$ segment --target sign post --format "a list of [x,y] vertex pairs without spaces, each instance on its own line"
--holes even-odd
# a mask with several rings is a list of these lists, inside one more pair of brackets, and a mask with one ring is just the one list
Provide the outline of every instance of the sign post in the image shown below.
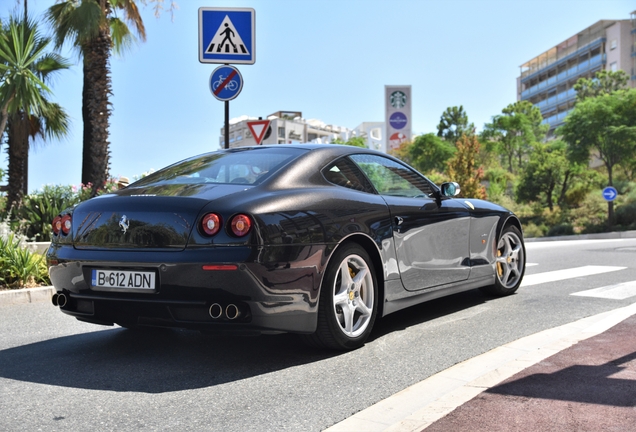
[[217,8],[201,7],[199,13],[198,55],[200,63],[213,63],[226,65],[215,69],[210,78],[210,89],[214,97],[225,102],[225,149],[229,148],[229,100],[236,98],[242,89],[243,81],[240,71],[228,64],[255,64],[255,10],[251,8]]

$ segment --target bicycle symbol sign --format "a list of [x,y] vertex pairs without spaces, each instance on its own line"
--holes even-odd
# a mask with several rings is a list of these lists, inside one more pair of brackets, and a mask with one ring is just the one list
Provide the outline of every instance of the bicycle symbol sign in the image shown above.
[[217,68],[213,71],[210,77],[210,89],[214,97],[222,101],[228,101],[236,98],[241,91],[243,84],[242,76],[236,67],[224,65]]

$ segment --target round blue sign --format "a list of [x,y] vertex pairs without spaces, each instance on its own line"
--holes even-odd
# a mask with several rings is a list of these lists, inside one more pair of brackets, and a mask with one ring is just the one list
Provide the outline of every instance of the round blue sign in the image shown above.
[[228,101],[236,98],[241,91],[243,84],[242,76],[236,67],[224,65],[217,68],[213,71],[210,77],[210,90],[215,98],[222,101]]
[[604,188],[602,194],[603,194],[603,198],[608,202],[613,201],[617,198],[618,194],[617,190],[613,187],[611,186],[607,186],[609,187]]
[[389,122],[391,126],[395,129],[401,129],[405,127],[407,123],[407,119],[406,115],[400,112],[394,112],[389,118]]

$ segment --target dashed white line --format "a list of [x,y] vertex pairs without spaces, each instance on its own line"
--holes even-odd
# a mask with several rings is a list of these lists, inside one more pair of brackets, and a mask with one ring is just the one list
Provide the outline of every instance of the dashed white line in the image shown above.
[[553,271],[530,275],[525,275],[521,285],[522,287],[563,280],[599,274],[626,269],[626,267],[604,266],[584,266],[575,268]]
[[602,298],[608,299],[623,300],[636,295],[636,281],[632,281],[628,282],[622,283],[573,293],[570,295],[578,296]]

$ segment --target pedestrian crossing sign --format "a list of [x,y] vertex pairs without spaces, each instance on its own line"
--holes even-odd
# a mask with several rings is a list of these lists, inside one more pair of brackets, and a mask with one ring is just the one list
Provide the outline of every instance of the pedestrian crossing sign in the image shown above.
[[255,64],[255,10],[251,8],[219,8],[201,7],[199,11],[199,62],[204,63],[233,64]]

